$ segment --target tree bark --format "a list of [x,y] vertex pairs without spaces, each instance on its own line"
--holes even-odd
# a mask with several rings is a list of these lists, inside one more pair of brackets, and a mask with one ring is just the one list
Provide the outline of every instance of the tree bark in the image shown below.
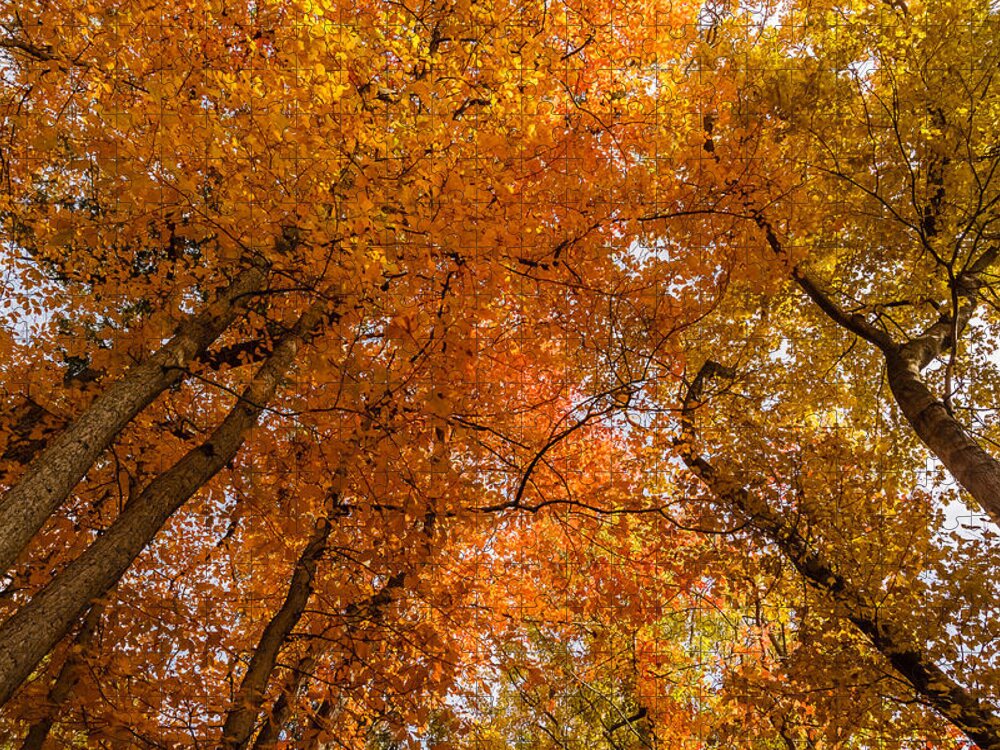
[[295,358],[300,345],[322,319],[326,304],[316,303],[302,316],[293,330],[276,345],[273,353],[258,370],[237,403],[207,441],[190,451],[173,466],[155,479],[131,502],[103,535],[0,627],[0,705],[4,704],[50,650],[66,633],[87,606],[112,588],[173,513],[233,459]]
[[268,623],[256,647],[223,727],[221,747],[231,750],[242,750],[250,742],[265,696],[267,687],[280,650],[299,621],[307,603],[313,592],[313,582],[318,561],[325,551],[332,525],[329,517],[323,517],[318,523],[296,563],[284,602]]
[[[943,400],[935,396],[920,374],[934,359],[957,346],[957,339],[966,328],[978,305],[982,274],[988,271],[1000,255],[1000,245],[992,245],[952,281],[955,300],[951,310],[919,335],[900,344],[885,331],[875,326],[861,314],[848,314],[828,295],[806,270],[799,266],[793,268],[791,274],[794,281],[833,322],[875,346],[884,356],[890,390],[898,406],[918,437],[944,465],[956,480],[990,517],[994,524],[1000,525],[1000,461],[980,446],[963,424],[955,418]],[[775,255],[787,259],[784,248],[769,222],[758,211],[753,217]]]
[[21,746],[21,750],[41,750],[57,718],[57,714],[79,680],[80,672],[84,665],[84,654],[89,648],[96,634],[98,626],[103,615],[103,607],[95,604],[90,609],[76,638],[73,650],[67,657],[58,674],[48,695],[48,704],[46,716],[31,726]]
[[931,707],[978,745],[981,750],[1000,750],[1000,719],[989,705],[981,701],[934,662],[923,644],[913,641],[903,629],[888,621],[875,602],[858,590],[792,525],[737,481],[722,476],[712,464],[694,451],[693,405],[699,401],[705,380],[717,375],[732,376],[727,368],[710,361],[703,366],[686,394],[681,416],[682,436],[676,442],[679,454],[688,468],[701,479],[715,497],[734,510],[768,541],[781,550],[807,582],[843,607],[849,619],[873,646]]
[[105,451],[122,429],[160,394],[183,377],[187,366],[228,328],[244,308],[247,296],[263,288],[265,276],[261,270],[253,267],[241,272],[210,306],[181,324],[172,339],[144,362],[133,367],[103,393],[32,461],[22,478],[0,500],[0,571],[8,571],[34,535],[61,504],[97,458]]
[[903,353],[890,352],[885,355],[889,387],[901,411],[917,435],[996,524],[1000,525],[1000,462],[981,447],[958,420],[954,418],[943,402],[932,393],[920,375],[917,363]]
[[[955,282],[961,286],[961,304],[956,312],[943,316],[920,335],[902,344],[894,342],[885,332],[875,328],[860,315],[848,316],[804,271],[796,270],[793,275],[799,285],[816,304],[835,322],[876,346],[884,356],[890,390],[898,406],[918,437],[944,465],[952,475],[996,524],[1000,525],[1000,461],[981,447],[964,426],[952,414],[944,401],[935,396],[920,374],[934,359],[955,346],[955,333],[963,331],[974,313],[978,297],[978,279],[971,273]],[[984,255],[972,270],[978,274],[992,262],[995,251]]]
[[[346,473],[346,455],[337,473],[338,481],[325,517],[319,521],[296,563],[284,601],[268,623],[254,651],[222,730],[221,747],[231,750],[241,750],[249,744],[266,696],[266,691],[280,651],[297,625],[314,589],[313,583],[317,564],[326,547],[342,489],[340,485]],[[364,618],[378,615],[391,600],[393,591],[403,585],[406,575],[397,572],[387,580],[381,589],[362,602],[354,602],[346,608],[344,614],[350,628]],[[287,694],[283,691],[277,699],[272,714],[258,735],[254,748],[267,746],[275,741],[283,725],[289,708]],[[434,530],[436,517],[431,511],[423,522],[425,545],[429,543]],[[443,442],[443,432],[439,427],[435,433],[438,440]],[[315,663],[315,655],[311,654],[306,660]]]
[[[394,592],[401,588],[405,580],[405,573],[397,572],[386,580],[382,587],[369,597],[360,602],[353,602],[345,608],[343,614],[348,630],[352,630],[364,621],[380,617],[383,609],[392,602]],[[286,689],[276,700],[270,715],[254,741],[253,750],[262,750],[270,747],[276,742],[290,715],[291,707],[289,700],[289,693]],[[310,652],[300,663],[296,670],[298,674],[295,689],[291,693],[292,697],[297,693],[306,680],[317,661],[318,653]]]
[[263,726],[255,738],[252,750],[270,750],[279,740],[281,732],[291,715],[291,710],[296,696],[300,693],[310,677],[317,663],[317,658],[314,650],[310,650],[299,662],[294,669],[293,673],[289,675],[284,689],[280,692],[271,709]]
[[[325,551],[333,523],[333,517],[344,509],[339,508],[348,463],[358,451],[358,437],[351,440],[352,448],[340,457],[340,464],[335,474],[334,484],[326,501],[325,514],[317,523],[295,565],[284,601],[269,621],[253,652],[249,665],[225,720],[222,732],[221,747],[229,749],[245,748],[251,739],[279,653],[297,625],[314,590],[315,571],[319,560]],[[371,422],[367,413],[358,434],[363,434]],[[288,702],[284,692],[277,700],[275,709]],[[284,718],[273,727],[275,732],[280,731]],[[309,656],[315,663],[315,653]]]

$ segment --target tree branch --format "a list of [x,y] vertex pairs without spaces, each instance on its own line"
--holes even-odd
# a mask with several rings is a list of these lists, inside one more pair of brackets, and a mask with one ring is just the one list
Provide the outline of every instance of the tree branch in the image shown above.
[[984,750],[1000,750],[1000,719],[987,704],[980,700],[936,664],[920,643],[912,641],[903,629],[890,622],[873,601],[836,570],[830,561],[778,513],[738,481],[726,476],[704,458],[696,455],[692,447],[695,434],[692,407],[699,400],[705,379],[730,372],[715,362],[707,362],[700,370],[684,398],[685,423],[679,441],[681,458],[692,472],[700,478],[715,498],[749,521],[750,525],[765,539],[779,548],[808,583],[845,609],[848,619],[867,640],[926,702]]

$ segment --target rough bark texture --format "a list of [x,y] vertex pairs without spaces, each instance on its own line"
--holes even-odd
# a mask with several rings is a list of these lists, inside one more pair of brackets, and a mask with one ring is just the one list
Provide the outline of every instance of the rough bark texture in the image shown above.
[[212,305],[183,323],[169,342],[142,363],[133,367],[103,393],[64,431],[57,437],[31,462],[21,480],[0,499],[0,571],[7,571],[44,522],[62,503],[93,463],[108,447],[123,428],[161,393],[182,378],[188,364],[222,334],[241,312],[247,296],[263,287],[265,276],[259,269],[252,268],[240,273]]
[[[987,249],[953,280],[954,303],[951,310],[917,336],[899,344],[885,331],[875,326],[861,314],[848,314],[829,296],[806,270],[796,265],[791,272],[793,280],[832,321],[875,346],[885,358],[890,389],[899,408],[917,435],[996,524],[1000,525],[1000,461],[983,449],[961,422],[955,418],[943,400],[935,396],[920,374],[933,360],[957,346],[957,340],[968,325],[978,305],[982,274],[986,273],[1000,255],[1000,246],[993,245]],[[772,226],[758,212],[754,217],[772,251],[781,258],[788,257]]]
[[689,389],[682,412],[682,435],[676,444],[686,466],[703,481],[715,497],[746,519],[756,531],[782,551],[809,584],[828,595],[844,609],[848,618],[877,650],[926,702],[984,750],[1000,750],[1000,719],[986,703],[977,699],[968,689],[958,683],[935,663],[922,644],[914,642],[879,611],[875,602],[858,590],[791,524],[738,482],[722,476],[712,464],[694,451],[693,406],[699,401],[705,380],[717,375],[728,376],[732,373],[715,362],[708,362],[702,368]]
[[265,697],[267,687],[280,650],[299,621],[313,590],[313,581],[317,564],[326,547],[332,525],[328,518],[323,518],[318,523],[295,565],[289,587],[283,603],[268,623],[255,649],[223,728],[221,747],[233,750],[245,748],[250,740]]
[[234,457],[290,366],[304,338],[321,320],[325,306],[316,304],[304,315],[293,331],[277,344],[273,353],[259,369],[237,403],[205,443],[190,451],[173,466],[153,480],[136,499],[129,503],[108,530],[0,628],[0,705],[6,702],[48,652],[65,634],[90,603],[110,590],[174,512]]
[[103,606],[95,605],[90,608],[75,640],[74,649],[66,659],[59,672],[48,695],[48,709],[45,717],[31,726],[21,746],[21,750],[41,750],[58,716],[59,711],[77,683],[84,665],[84,655],[93,641],[103,613]]
[[889,386],[900,409],[922,442],[937,456],[952,475],[971,495],[996,524],[1000,524],[1000,462],[979,445],[960,422],[951,415],[943,402],[932,393],[920,376],[917,363],[902,354],[890,353],[885,356]]

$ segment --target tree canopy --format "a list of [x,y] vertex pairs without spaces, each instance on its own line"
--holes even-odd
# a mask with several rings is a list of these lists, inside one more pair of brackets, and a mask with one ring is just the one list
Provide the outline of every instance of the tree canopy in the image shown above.
[[995,571],[1000,560],[1000,275],[1000,7],[980,0],[785,0],[755,4],[685,0],[264,0],[244,3],[0,0],[0,562],[0,736],[5,747],[440,748],[1000,748],[1000,656]]

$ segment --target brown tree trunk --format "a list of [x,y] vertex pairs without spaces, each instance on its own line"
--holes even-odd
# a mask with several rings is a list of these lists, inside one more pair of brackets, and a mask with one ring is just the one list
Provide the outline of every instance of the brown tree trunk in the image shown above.
[[[279,653],[299,621],[313,591],[313,581],[318,560],[325,551],[332,525],[329,515],[318,523],[296,563],[284,602],[268,623],[254,651],[251,660],[223,726],[221,746],[230,750],[244,749],[251,739]],[[405,574],[397,573],[390,577],[380,590],[362,602],[354,602],[344,612],[350,629],[363,618],[377,616],[392,599],[392,592],[403,585]],[[254,748],[267,746],[275,741],[286,719],[289,708],[287,693],[283,691],[276,700],[275,707],[254,743]],[[429,545],[435,523],[434,513],[428,513],[423,526],[425,545]],[[341,488],[338,484],[327,513],[335,514]],[[338,480],[342,480],[346,472],[344,463],[338,472]],[[315,655],[311,654],[304,661],[315,663]],[[443,432],[438,428],[436,438],[444,440]]]
[[900,409],[922,442],[937,456],[952,475],[971,495],[996,524],[1000,525],[1000,462],[980,446],[957,419],[948,410],[943,402],[934,396],[921,377],[916,362],[898,353],[887,353],[886,360],[889,386]]
[[[348,464],[358,450],[357,439],[352,439],[352,449],[342,455],[325,508],[326,515],[319,520],[294,567],[285,599],[268,623],[252,654],[251,659],[223,726],[221,748],[245,748],[251,739],[279,653],[300,620],[314,589],[313,583],[318,562],[325,550],[333,524],[331,517],[337,514]],[[282,706],[287,713],[287,697],[283,693],[277,700],[276,709]],[[370,417],[366,413],[363,426],[357,434],[362,434],[370,424]],[[284,721],[282,717],[273,730],[278,733]],[[315,662],[315,654],[310,654],[311,661]],[[272,715],[269,725],[277,719]]]
[[897,343],[885,332],[870,324],[862,315],[847,315],[806,272],[796,269],[793,275],[798,284],[826,315],[839,325],[873,344],[884,357],[890,389],[898,406],[916,434],[995,523],[1000,524],[1000,461],[981,447],[964,426],[952,414],[942,399],[935,396],[920,374],[934,359],[956,346],[955,338],[965,329],[977,306],[978,280],[974,274],[989,266],[996,254],[994,248],[974,265],[975,270],[955,283],[961,284],[961,304],[956,312],[943,316],[918,336],[903,343]]
[[990,707],[938,666],[927,652],[924,644],[912,640],[903,628],[888,620],[877,604],[852,585],[797,528],[736,480],[722,476],[710,462],[695,452],[694,407],[699,400],[705,380],[718,375],[731,376],[730,370],[713,362],[707,362],[699,372],[687,393],[681,415],[682,433],[676,444],[679,454],[689,469],[701,479],[716,498],[741,516],[768,541],[781,550],[807,582],[843,607],[849,619],[874,647],[929,705],[984,750],[1000,750],[1000,719]]
[[[895,401],[917,435],[996,524],[1000,525],[1000,461],[981,447],[964,425],[953,416],[945,402],[934,395],[920,374],[934,359],[957,347],[959,338],[968,325],[978,305],[981,276],[989,270],[1000,254],[1000,244],[988,248],[952,282],[957,303],[952,305],[953,309],[914,338],[899,344],[885,331],[869,322],[863,315],[846,313],[808,272],[799,266],[792,268],[792,279],[833,322],[870,343],[880,351],[886,362],[889,385]],[[788,259],[784,248],[769,222],[758,211],[753,220],[764,231],[766,240],[775,255]]]
[[265,697],[267,687],[280,650],[299,621],[307,603],[313,592],[313,581],[318,560],[325,550],[332,526],[330,518],[321,518],[296,563],[284,602],[268,623],[254,651],[250,662],[225,721],[222,734],[221,747],[233,750],[245,748],[250,740]]
[[41,750],[56,720],[59,711],[78,681],[86,653],[94,638],[103,613],[103,606],[95,604],[91,607],[75,640],[74,649],[66,659],[59,672],[48,695],[47,715],[31,726],[21,746],[21,750]]
[[981,701],[938,666],[926,652],[924,645],[913,641],[871,602],[834,569],[832,565],[778,514],[770,510],[743,488],[720,479],[702,458],[687,463],[689,467],[702,478],[717,497],[742,515],[769,541],[779,548],[808,583],[827,594],[845,609],[848,618],[877,650],[929,705],[971,739],[983,750],[1000,750],[1000,719],[987,704]]
[[31,462],[21,480],[0,499],[0,572],[7,571],[45,521],[62,503],[93,463],[108,447],[123,428],[161,393],[182,378],[189,363],[219,337],[238,316],[244,307],[247,296],[263,288],[265,277],[262,271],[251,268],[240,273],[211,306],[182,323],[172,339],[144,362],[133,367],[103,393]]
[[[296,670],[297,675],[294,691],[283,691],[276,700],[271,713],[255,740],[252,750],[262,750],[273,745],[287,722],[292,708],[290,701],[308,678],[317,661],[318,653],[311,651],[299,664]],[[349,631],[355,628],[364,621],[378,618],[385,607],[393,601],[393,593],[402,587],[405,580],[405,573],[398,572],[387,579],[382,587],[363,601],[352,603],[345,608],[343,615]]]
[[190,451],[173,466],[155,479],[135,498],[102,536],[0,627],[0,705],[6,702],[48,652],[65,634],[87,606],[112,588],[171,515],[235,456],[292,363],[303,340],[322,319],[326,305],[316,304],[302,316],[295,328],[276,345],[273,353],[258,370],[237,403],[207,441]]
[[288,676],[287,683],[276,699],[263,726],[255,738],[252,750],[270,750],[279,740],[281,732],[291,715],[294,700],[300,693],[310,677],[317,662],[315,650],[310,650],[299,662],[292,673]]

